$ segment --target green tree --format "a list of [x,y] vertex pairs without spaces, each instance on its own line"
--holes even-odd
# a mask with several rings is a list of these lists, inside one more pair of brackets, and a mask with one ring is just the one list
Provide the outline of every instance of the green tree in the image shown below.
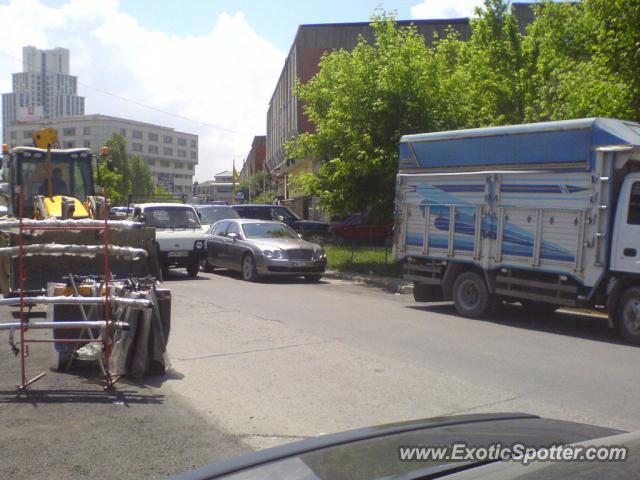
[[131,181],[130,166],[127,151],[127,143],[125,138],[123,135],[114,133],[107,141],[106,144],[110,150],[110,164],[114,171],[120,174],[120,181],[117,187],[117,191],[120,197],[126,200],[131,191]]
[[131,193],[135,195],[146,196],[153,196],[155,193],[156,187],[153,181],[151,171],[149,166],[144,159],[137,155],[133,155],[129,160],[129,164],[131,184]]
[[257,198],[270,197],[270,199],[267,203],[271,203],[271,201],[275,195],[275,183],[272,175],[266,172],[259,171],[253,176],[247,180],[240,182],[238,186],[238,191],[242,191],[247,201],[251,195],[251,201],[255,203]]
[[320,196],[325,208],[334,214],[369,210],[374,218],[389,218],[392,214],[394,179],[397,169],[397,141],[402,134],[441,129],[446,126],[441,111],[444,107],[438,103],[439,77],[431,72],[436,67],[433,52],[426,47],[424,39],[413,26],[398,28],[392,15],[379,12],[373,19],[374,41],[371,45],[361,38],[352,52],[340,50],[322,56],[319,73],[307,84],[299,86],[299,97],[305,104],[305,113],[316,127],[315,133],[303,134],[286,145],[287,153],[292,158],[316,158],[323,162],[316,175],[302,175],[297,180],[307,194]]
[[301,135],[286,145],[287,156],[294,159],[315,159],[321,163],[318,173],[302,175],[291,181],[308,195],[317,195],[331,215],[368,210],[374,217],[389,218],[392,209],[398,157],[396,146],[401,135],[422,132],[598,116],[606,116],[640,121],[640,0],[586,0],[582,2],[560,3],[544,0],[534,8],[534,21],[522,36],[507,0],[485,0],[483,8],[477,10],[471,22],[471,39],[465,42],[452,32],[437,41],[434,48],[427,48],[423,37],[412,27],[399,28],[391,15],[379,11],[373,18],[374,41],[370,45],[362,38],[351,52],[340,50],[324,55],[317,75],[297,90],[306,115],[316,128],[315,132]]
[[130,195],[141,196],[153,196],[156,192],[157,188],[153,181],[151,170],[146,162],[140,156],[134,155],[130,157],[127,152],[127,143],[125,137],[120,134],[113,134],[106,143],[110,150],[108,169],[106,161],[101,163],[98,174],[102,179],[101,183],[107,190],[112,205],[125,204],[128,200]]
[[97,168],[94,172],[94,184],[100,188],[99,194],[101,194],[107,197],[112,205],[119,205],[127,201],[119,192],[119,186],[122,181],[122,175],[118,172],[109,167],[107,161],[100,160],[98,164]]
[[515,16],[512,14],[510,4],[505,0],[485,0],[483,9],[476,9],[476,15],[471,21],[471,39],[459,45],[461,53],[457,70],[454,74],[462,78],[457,85],[465,89],[456,91],[461,95],[458,100],[467,105],[465,110],[467,117],[464,123],[466,127],[478,127],[503,124],[520,123],[524,115],[524,88],[521,75],[523,64],[522,39]]

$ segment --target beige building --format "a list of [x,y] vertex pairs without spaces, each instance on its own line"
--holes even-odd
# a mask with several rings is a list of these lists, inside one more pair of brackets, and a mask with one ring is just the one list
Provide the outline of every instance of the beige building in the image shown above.
[[60,142],[62,148],[87,147],[97,153],[113,133],[120,133],[126,138],[129,155],[138,155],[145,159],[150,167],[155,184],[161,185],[168,191],[176,195],[186,195],[188,200],[192,200],[192,189],[195,167],[198,163],[198,136],[190,133],[180,132],[168,127],[103,115],[96,114],[55,119],[38,122],[9,125],[7,131],[9,146],[32,145],[31,134],[34,130],[45,127],[51,127],[57,129]]
[[215,175],[213,180],[208,180],[195,185],[195,194],[198,202],[202,204],[217,202],[225,202],[229,204],[233,204],[233,173],[230,171],[224,171]]

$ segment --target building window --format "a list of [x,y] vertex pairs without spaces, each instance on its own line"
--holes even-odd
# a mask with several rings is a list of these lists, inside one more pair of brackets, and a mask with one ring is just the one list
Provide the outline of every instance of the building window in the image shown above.
[[177,185],[173,187],[176,192],[182,192],[182,186]]
[[143,150],[143,145],[139,143],[132,143],[132,150],[135,152],[142,152]]
[[177,156],[182,158],[186,158],[186,151],[184,150],[179,150],[181,149],[177,150]]
[[157,142],[158,140],[158,135],[150,132],[149,134],[148,132],[148,140],[151,141]]
[[83,135],[88,136],[86,135],[91,135],[91,127],[83,127]]
[[74,148],[75,146],[74,142],[68,141],[64,142],[63,143],[63,148],[67,149]]
[[23,132],[23,138],[27,139],[32,137],[32,132],[27,130],[26,130],[24,131]]
[[63,135],[66,136],[75,136],[75,128],[64,128],[63,131]]
[[164,155],[173,156],[173,150],[172,148],[164,147],[163,149],[163,153]]
[[149,145],[148,148],[148,152],[150,153],[157,154],[158,152],[158,146],[154,145]]
[[174,164],[176,169],[183,169],[184,166],[182,162],[175,162],[175,164]]
[[191,159],[197,159],[197,152],[193,151],[191,153]]
[[155,160],[153,159],[147,159],[147,161],[148,165],[153,166],[155,165]]
[[197,148],[197,141],[195,140],[191,140],[191,148]]
[[84,140],[83,142],[83,146],[86,148],[91,148],[91,141],[89,140]]
[[125,128],[121,128],[120,130],[120,134],[125,137],[127,136],[127,132]]
[[169,161],[161,160],[160,162],[160,166],[163,167],[170,167],[170,163]]
[[142,139],[143,137],[143,132],[138,130],[132,130],[132,138],[137,139]]
[[186,146],[186,139],[182,138],[178,138],[177,141],[178,146]]
[[173,137],[166,135],[164,135],[163,138],[163,142],[166,144],[172,144],[173,142]]

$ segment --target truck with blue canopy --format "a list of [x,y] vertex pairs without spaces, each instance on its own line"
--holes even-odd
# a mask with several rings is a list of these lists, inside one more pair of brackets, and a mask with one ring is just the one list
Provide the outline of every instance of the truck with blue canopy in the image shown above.
[[460,315],[473,318],[489,316],[501,302],[519,303],[528,311],[551,312],[560,307],[606,308],[610,325],[629,341],[640,345],[640,125],[629,121],[601,118],[571,120],[402,136],[399,146],[399,172],[397,177],[394,249],[395,259],[404,263],[404,277],[414,282],[415,301],[452,301]]

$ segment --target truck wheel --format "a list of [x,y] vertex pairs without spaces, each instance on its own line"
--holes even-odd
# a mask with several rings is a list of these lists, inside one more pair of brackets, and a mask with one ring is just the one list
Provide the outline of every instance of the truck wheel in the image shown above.
[[631,287],[624,292],[620,298],[618,305],[618,312],[616,326],[621,336],[631,343],[640,345],[640,287]]
[[548,303],[532,301],[528,300],[521,300],[520,302],[524,311],[528,313],[537,314],[551,314],[555,312],[559,307],[559,306]]
[[452,294],[454,305],[460,315],[470,318],[479,318],[490,315],[494,311],[497,304],[497,300],[495,296],[490,294],[482,276],[474,272],[465,272],[458,276],[453,285]]
[[242,260],[241,271],[243,280],[253,282],[257,281],[259,277],[257,271],[254,256],[248,253],[244,255]]
[[200,270],[200,265],[199,260],[188,265],[186,269],[187,269],[188,276],[191,278],[196,278]]

